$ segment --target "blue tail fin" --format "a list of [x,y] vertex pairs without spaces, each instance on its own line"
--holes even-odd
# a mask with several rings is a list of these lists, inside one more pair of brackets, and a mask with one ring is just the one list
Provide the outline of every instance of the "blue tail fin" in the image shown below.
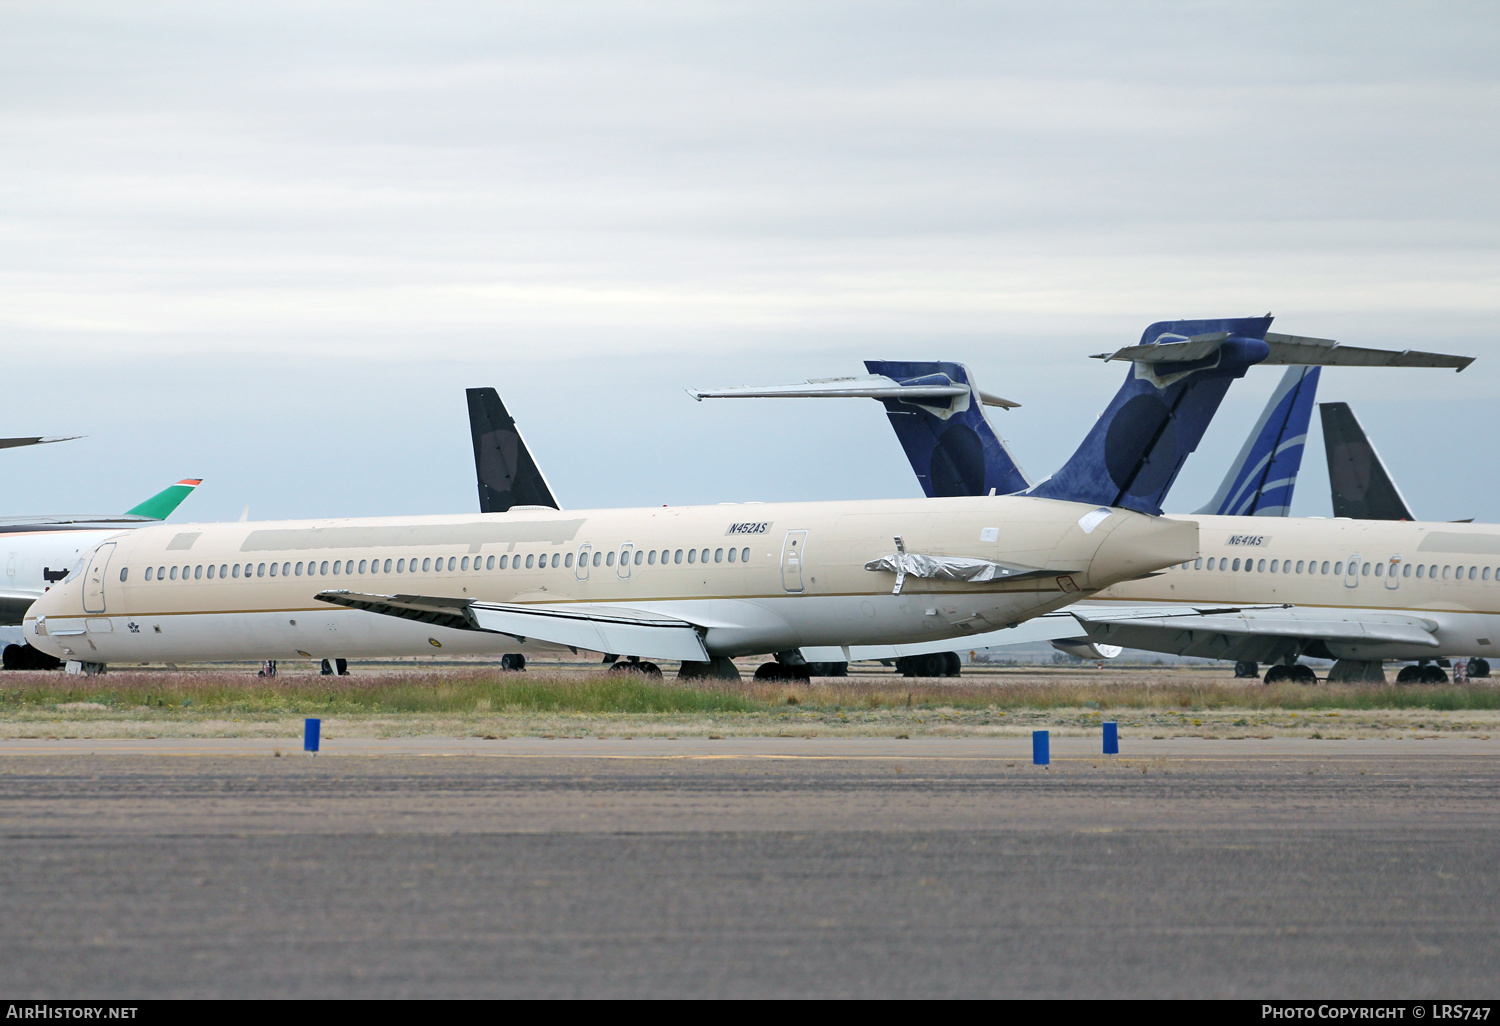
[[1153,323],[1143,334],[1140,345],[1102,358],[1132,360],[1126,381],[1072,457],[1058,472],[1032,490],[1032,495],[1127,508],[1159,515],[1162,501],[1189,454],[1195,450],[1231,383],[1271,353],[1264,339],[1272,319],[1268,317],[1192,320]]
[[1031,484],[985,416],[981,400],[964,365],[948,362],[868,361],[864,364],[871,374],[887,376],[909,387],[934,382],[962,384],[970,393],[951,401],[922,402],[881,397],[893,428],[928,497],[1009,494],[1025,491]]
[[1244,516],[1288,516],[1303,455],[1320,374],[1320,368],[1291,366],[1286,372],[1216,494],[1206,506],[1196,511],[1201,514]]

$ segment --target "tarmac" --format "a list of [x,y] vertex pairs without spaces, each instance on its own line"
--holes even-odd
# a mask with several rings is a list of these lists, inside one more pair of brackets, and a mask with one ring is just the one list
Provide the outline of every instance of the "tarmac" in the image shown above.
[[1458,999],[1488,994],[1500,976],[1500,891],[1494,867],[1500,832],[1500,740],[1130,739],[1120,756],[1102,756],[1097,739],[1053,739],[1051,767],[1032,766],[1029,739],[327,739],[315,758],[296,742],[230,739],[0,741],[1,989],[17,997],[1173,997]]

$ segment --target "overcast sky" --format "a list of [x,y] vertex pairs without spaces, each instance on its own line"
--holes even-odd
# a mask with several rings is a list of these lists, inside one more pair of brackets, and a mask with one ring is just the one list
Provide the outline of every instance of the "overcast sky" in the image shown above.
[[[1124,374],[1086,355],[1132,343],[1154,319],[1276,313],[1275,331],[1480,356],[1468,371],[1326,370],[1321,398],[1352,401],[1421,517],[1500,519],[1500,349],[1494,342],[1500,303],[1500,6],[1492,3],[1116,4],[758,3],[294,4],[0,4],[0,341],[5,359],[0,434],[88,434],[86,440],[0,454],[6,484],[0,514],[123,509],[184,475],[206,479],[175,519],[267,518],[469,511],[477,507],[462,388],[485,383],[500,388],[565,506],[919,495],[879,406],[872,401],[691,402],[683,387],[771,383],[859,371],[863,357],[963,360],[986,389],[1025,404],[991,417],[1036,478],[1065,461]],[[1261,367],[1236,386],[1168,505],[1192,510],[1209,498],[1280,373]],[[1327,474],[1316,427],[1294,512],[1328,514]]]

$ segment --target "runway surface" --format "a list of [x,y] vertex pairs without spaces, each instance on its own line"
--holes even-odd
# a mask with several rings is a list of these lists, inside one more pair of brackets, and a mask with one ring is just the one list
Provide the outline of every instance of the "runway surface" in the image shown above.
[[1500,836],[1500,742],[1460,739],[1385,741],[1125,739],[1123,757],[1106,760],[1088,740],[1056,740],[1051,768],[1031,766],[1029,740],[750,740],[442,739],[332,740],[312,759],[296,743],[228,740],[0,742],[1,988],[17,997],[286,996],[1022,996],[1463,997],[1490,993],[1500,967],[1500,908],[1494,858]]

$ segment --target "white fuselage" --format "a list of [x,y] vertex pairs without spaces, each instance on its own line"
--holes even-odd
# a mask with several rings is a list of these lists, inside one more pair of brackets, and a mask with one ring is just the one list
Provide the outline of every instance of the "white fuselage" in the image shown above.
[[78,568],[87,555],[103,541],[123,532],[120,526],[91,527],[58,527],[40,525],[33,527],[16,527],[0,532],[0,624],[19,624],[26,609],[72,569]]
[[[433,596],[542,607],[586,603],[672,616],[699,625],[707,651],[715,656],[774,652],[812,644],[844,644],[967,636],[1024,620],[1111,584],[1188,557],[1197,550],[1196,526],[1117,510],[1101,520],[1085,505],[1020,496],[579,511],[515,510],[504,514],[160,526],[131,531],[96,548],[86,571],[47,593],[27,614],[26,633],[32,644],[61,658],[98,662],[361,657],[518,651],[522,647],[508,635],[438,626],[331,605],[315,597],[325,591]],[[1046,575],[979,585],[912,578],[893,596],[893,574],[866,570],[866,562],[890,553],[899,534],[910,551],[1001,560],[1046,569]]]
[[[1500,524],[1419,522],[1302,518],[1193,516],[1200,528],[1200,556],[1147,579],[1117,584],[1090,598],[1089,602],[1129,605],[1179,603],[1201,606],[1287,603],[1305,610],[1330,610],[1346,616],[1404,614],[1434,622],[1438,648],[1340,641],[1329,645],[1330,656],[1351,659],[1418,659],[1446,655],[1500,656]],[[1191,638],[1158,650],[1197,654]]]

